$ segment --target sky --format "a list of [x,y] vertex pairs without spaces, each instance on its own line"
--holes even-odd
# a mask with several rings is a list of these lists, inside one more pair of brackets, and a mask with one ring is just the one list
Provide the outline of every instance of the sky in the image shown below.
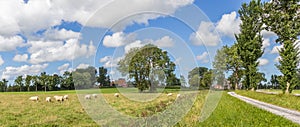
[[[250,1],[248,0],[242,0],[238,1],[234,0],[163,0],[125,0],[84,0],[48,0],[0,0],[0,76],[11,81],[17,76],[35,75],[45,71],[49,74],[61,74],[65,71],[71,71],[77,68],[85,68],[90,65],[97,67],[103,66],[109,69],[109,73],[113,79],[117,79],[121,76],[116,69],[118,60],[122,59],[131,48],[138,47],[151,43],[168,52],[171,60],[177,64],[176,75],[178,76],[182,74],[187,77],[188,72],[197,66],[201,66],[212,68],[212,61],[217,50],[224,45],[232,45],[235,41],[234,34],[238,34],[240,31],[239,25],[241,21],[239,17],[238,11],[242,3]],[[262,31],[264,53],[260,60],[259,71],[265,73],[268,80],[272,74],[280,74],[275,65],[278,61],[278,50],[281,46],[275,42],[276,34],[269,31]]]

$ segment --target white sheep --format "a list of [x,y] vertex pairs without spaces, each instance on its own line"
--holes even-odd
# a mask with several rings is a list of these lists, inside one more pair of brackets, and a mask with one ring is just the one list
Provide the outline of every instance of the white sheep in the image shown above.
[[60,101],[60,102],[64,101],[64,97],[62,96],[54,96],[54,97],[56,101]]
[[39,97],[37,96],[33,96],[29,98],[29,100],[34,101],[38,101],[39,99]]
[[46,102],[51,102],[51,97],[46,97]]
[[95,98],[97,98],[98,95],[97,94],[93,94],[91,95]]
[[89,95],[85,95],[85,99],[91,99],[91,95],[87,94]]
[[181,95],[182,94],[177,94],[177,98],[179,98]]
[[172,93],[168,93],[167,96],[172,96],[173,94]]
[[63,96],[64,100],[65,100],[69,99],[68,95],[65,95]]
[[115,93],[114,95],[115,97],[119,97],[119,93]]

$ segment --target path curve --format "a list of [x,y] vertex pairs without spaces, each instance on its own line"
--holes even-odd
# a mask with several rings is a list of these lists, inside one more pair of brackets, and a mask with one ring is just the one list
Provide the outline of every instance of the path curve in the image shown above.
[[257,107],[268,111],[274,114],[281,116],[298,124],[300,124],[300,112],[295,110],[292,110],[281,107],[274,105],[263,102],[253,99],[243,96],[239,95],[234,92],[228,92],[228,94],[239,99]]

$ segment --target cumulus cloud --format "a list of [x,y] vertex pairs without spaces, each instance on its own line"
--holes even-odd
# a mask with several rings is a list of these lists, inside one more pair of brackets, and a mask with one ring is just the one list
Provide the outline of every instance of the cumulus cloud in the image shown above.
[[242,22],[238,16],[237,18],[237,13],[234,11],[229,14],[224,14],[221,19],[217,24],[216,29],[222,34],[229,37],[234,38],[235,38],[234,34],[239,34],[240,32],[240,26],[239,26],[241,23]]
[[269,60],[264,58],[260,58],[259,60],[258,58],[259,64],[259,66],[263,66],[268,64],[269,62]]
[[27,42],[32,46],[30,47],[29,47],[28,51],[31,55],[30,56],[29,62],[35,64],[47,62],[59,61],[64,60],[71,60],[82,57],[89,57],[95,54],[96,50],[96,49],[92,42],[91,41],[89,45],[84,44],[80,44],[80,42],[76,39],[70,39],[65,42],[61,41],[33,41]]
[[0,67],[3,63],[4,65],[4,61],[1,55],[0,56]]
[[272,50],[271,51],[272,54],[278,54],[281,49],[283,48],[283,45],[278,45],[280,46],[274,46]]
[[208,63],[209,61],[208,55],[209,56],[208,52],[205,52],[200,55],[196,56],[196,59],[202,62],[203,63]]
[[20,36],[15,36],[5,37],[0,35],[0,52],[3,51],[7,51],[16,50],[17,47],[21,47],[25,46],[25,44],[23,40]]
[[276,36],[277,35],[273,32],[272,31],[262,30],[261,33],[263,37],[264,38],[268,38]]
[[161,48],[169,47],[173,47],[174,46],[174,42],[173,39],[168,36],[165,36],[160,39],[156,40],[153,44]]
[[85,69],[89,67],[91,65],[87,64],[82,64],[84,63],[80,64],[75,68],[78,69]]
[[203,22],[205,21],[201,22],[199,27],[196,33],[192,33],[190,36],[190,41],[193,43],[191,44],[197,45],[214,46],[218,45],[221,41],[221,39],[216,30],[213,23],[209,22]]
[[129,44],[124,47],[125,51],[125,53],[127,53],[133,48],[139,48],[144,46],[145,45],[142,41],[138,40],[134,42]]
[[22,55],[18,54],[14,56],[13,61],[20,62],[26,62],[28,59],[28,54],[24,54]]
[[266,48],[270,46],[271,44],[270,43],[270,39],[269,38],[265,38],[263,41],[263,42],[262,46],[263,44],[262,48]]
[[81,33],[72,31],[73,30],[59,29],[61,30],[57,29],[47,29],[49,30],[45,31],[44,36],[47,40],[58,40],[62,41],[70,39],[77,39],[75,38],[79,39],[81,37]]
[[41,65],[24,65],[19,67],[15,67],[9,66],[5,68],[2,74],[2,78],[8,79],[8,80],[12,79],[17,76],[22,75],[36,75],[44,71],[48,66],[48,64],[43,64]]
[[[179,8],[193,3],[193,0],[163,0],[165,1],[157,0],[129,1],[119,0],[91,0],[88,2],[85,0],[78,0],[75,2],[71,0],[29,0],[27,4],[20,0],[11,0],[7,1],[0,1],[0,6],[1,10],[0,15],[0,34],[5,35],[13,35],[20,32],[33,33],[39,30],[44,29],[50,28],[52,26],[59,25],[62,20],[69,21],[76,21],[83,25],[92,27],[96,27],[109,28],[114,24],[122,19],[127,18],[116,29],[122,30],[125,26],[135,23],[143,23],[147,24],[148,20],[157,18],[163,15],[153,14],[149,14],[133,15],[137,12],[159,12],[168,15],[172,14]],[[89,19],[90,17],[90,22],[85,22]],[[95,12],[99,9],[100,9],[96,14]]]
[[137,35],[133,34],[128,34],[128,35],[122,32],[118,32],[114,33],[115,34],[105,36],[103,40],[103,45],[107,47],[117,47],[122,46],[126,44],[134,41],[135,40],[135,36]]
[[274,59],[274,62],[279,62],[279,61],[281,58],[282,57],[278,56]]
[[118,66],[118,62],[122,59],[122,57],[118,57],[114,58],[111,56],[106,56],[102,58],[98,61],[101,63],[103,63],[103,67],[107,68],[111,68],[116,67]]
[[58,72],[59,70],[61,75],[66,71],[69,71],[70,72],[74,70],[71,68],[70,69],[70,64],[68,63],[66,63],[62,65],[57,68]]

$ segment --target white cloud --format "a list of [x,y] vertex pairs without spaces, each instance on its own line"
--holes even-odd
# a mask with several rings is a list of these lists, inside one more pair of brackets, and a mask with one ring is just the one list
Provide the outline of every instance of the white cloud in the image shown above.
[[135,48],[139,48],[144,46],[145,44],[141,42],[143,41],[138,40],[134,42],[129,44],[124,47],[125,51],[125,53],[127,53],[131,50],[129,49]]
[[4,61],[1,55],[0,56],[0,67],[3,63],[4,65]]
[[54,29],[47,29],[49,30],[45,31],[44,35],[46,39],[51,40],[58,40],[62,41],[72,39],[77,39],[81,38],[81,33],[72,31],[73,30],[60,29],[62,30]]
[[13,61],[20,62],[26,62],[28,59],[28,54],[24,54],[22,55],[18,54],[14,56]]
[[112,59],[111,56],[106,56],[102,58],[98,61],[101,63],[103,63],[108,61]]
[[190,35],[190,39],[193,44],[196,45],[215,46],[218,45],[221,41],[221,39],[217,33],[215,29],[214,24],[210,22],[203,22],[205,21],[201,22],[197,32]]
[[57,68],[58,70],[59,71],[60,71],[61,76],[65,71],[69,71],[70,72],[74,70],[71,68],[70,69],[70,64],[68,63],[66,63],[62,65]]
[[209,56],[208,52],[205,52],[200,55],[196,56],[196,59],[201,61],[203,63],[208,63],[209,61],[208,55]]
[[258,58],[259,64],[259,66],[263,66],[269,63],[269,60],[264,58],[260,58],[259,60]]
[[44,71],[48,66],[48,64],[44,64],[40,65],[25,65],[18,67],[13,67],[9,66],[4,69],[2,76],[2,78],[8,79],[8,80],[12,79],[17,76],[22,75],[35,75],[40,73]]
[[[94,27],[110,28],[114,24],[123,19],[128,18],[115,28],[120,30],[129,25],[135,23],[143,23],[147,24],[149,19],[154,19],[163,15],[155,14],[147,14],[133,15],[139,12],[157,12],[162,13],[168,15],[172,14],[179,8],[193,3],[193,0],[143,0],[144,1],[136,0],[132,1],[116,0],[89,0],[88,2],[85,0],[78,0],[75,2],[72,0],[29,0],[26,5],[22,0],[11,0],[5,1],[1,0],[0,3],[1,12],[0,10],[0,35],[15,35],[16,33],[23,32],[28,35],[42,29],[47,29],[52,26],[59,25],[62,20],[67,21],[76,21],[83,25]],[[86,22],[89,18],[91,22]]]
[[23,47],[25,44],[23,40],[20,36],[16,36],[6,37],[0,35],[0,52],[3,51],[7,51],[16,50],[17,47]]
[[283,45],[278,45],[280,46],[274,46],[272,50],[271,51],[272,54],[276,54],[279,53],[279,49],[280,51],[283,47]]
[[279,62],[279,61],[281,58],[282,57],[278,56],[274,59],[274,62]]
[[270,46],[271,44],[270,43],[270,39],[268,38],[266,38],[263,40],[263,44],[262,48],[266,48]]
[[33,41],[27,42],[32,46],[30,47],[29,47],[28,51],[31,55],[30,56],[29,62],[34,64],[46,62],[60,61],[63,60],[72,60],[81,57],[89,57],[95,54],[96,50],[96,49],[92,42],[91,41],[89,45],[84,44],[80,44],[78,40],[76,39],[70,39],[65,42],[61,41]]
[[221,33],[226,36],[233,38],[235,38],[234,34],[239,34],[240,32],[240,26],[239,26],[241,23],[242,22],[238,16],[237,18],[237,13],[234,11],[229,14],[224,14],[221,19],[217,24],[217,25],[216,29]]
[[122,32],[118,32],[114,33],[115,34],[105,36],[103,40],[103,45],[107,47],[119,47],[129,43],[134,42],[135,38],[136,40],[136,35],[134,33],[126,34]]
[[272,31],[262,30],[261,33],[263,37],[264,38],[268,38],[276,36],[277,35],[273,32]]
[[75,68],[78,69],[85,69],[89,67],[91,65],[87,64],[80,64]]
[[58,67],[58,69],[59,71],[66,70],[69,68],[70,64],[68,63],[66,63]]
[[102,58],[98,61],[101,63],[105,63],[103,65],[103,67],[107,68],[111,68],[116,67],[118,66],[118,62],[122,59],[122,57],[118,57],[114,58],[111,56],[106,56]]
[[166,36],[162,37],[162,38],[155,41],[154,44],[155,45],[161,48],[169,47],[173,47],[174,45],[173,39],[168,36]]

